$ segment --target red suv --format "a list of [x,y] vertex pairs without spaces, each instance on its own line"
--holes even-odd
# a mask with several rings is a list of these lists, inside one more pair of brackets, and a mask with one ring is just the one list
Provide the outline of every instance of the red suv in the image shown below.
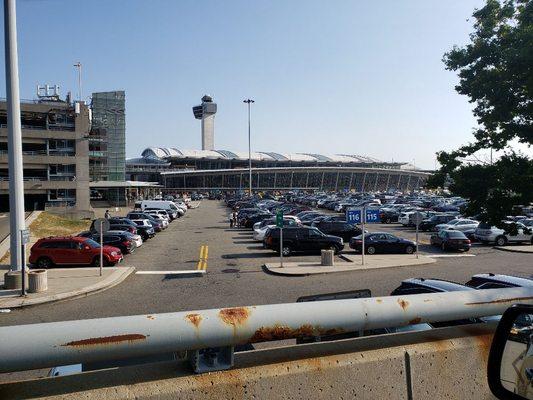
[[[40,239],[32,246],[29,259],[30,263],[35,265],[39,268],[48,268],[54,265],[66,264],[67,265],[87,265],[100,266],[100,244],[89,238],[81,237],[50,237]],[[103,253],[104,265],[112,266],[121,261],[123,257],[121,251],[117,248],[110,246],[104,246]]]

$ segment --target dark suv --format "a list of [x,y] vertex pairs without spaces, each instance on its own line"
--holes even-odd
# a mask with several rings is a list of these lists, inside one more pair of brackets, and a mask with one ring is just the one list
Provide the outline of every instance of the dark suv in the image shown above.
[[344,221],[321,221],[317,223],[312,225],[317,228],[322,232],[328,235],[331,235],[341,237],[345,242],[349,242],[352,237],[357,236],[362,234],[362,229],[356,226],[357,225],[350,224]]
[[[112,246],[120,249],[123,254],[131,254],[136,248],[135,244],[131,237],[132,234],[127,231],[114,231],[113,233],[106,232],[102,236],[104,246]],[[78,237],[86,237],[91,239],[100,244],[100,234],[89,231],[79,233]]]
[[[343,250],[344,246],[344,242],[342,238],[335,236],[324,234],[316,228],[304,227],[291,227],[287,228],[283,228],[283,247],[282,252],[284,256],[288,256],[294,252],[316,252],[325,249],[333,249],[336,254]],[[279,252],[280,248],[280,228],[272,228],[267,231],[263,242],[264,247]]]

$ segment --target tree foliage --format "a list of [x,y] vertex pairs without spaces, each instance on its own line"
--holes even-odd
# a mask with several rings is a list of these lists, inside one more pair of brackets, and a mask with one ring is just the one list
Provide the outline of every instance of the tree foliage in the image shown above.
[[[455,88],[458,93],[468,96],[470,102],[476,104],[473,111],[479,124],[473,133],[475,140],[453,151],[436,153],[441,167],[428,182],[430,187],[442,187],[447,179],[451,181],[451,191],[470,200],[467,212],[479,216],[482,221],[498,225],[505,216],[511,214],[513,205],[527,205],[533,201],[533,160],[510,149],[510,142],[516,140],[529,146],[533,145],[533,0],[487,0],[484,7],[474,12],[474,31],[470,36],[471,42],[463,47],[455,47],[445,55],[443,60],[447,69],[458,73],[459,83]],[[488,149],[507,150],[495,163],[472,164],[465,162],[464,158],[480,150]]]
[[517,139],[522,143],[533,144],[533,2],[529,0],[509,0],[502,3],[496,0],[488,0],[482,9],[475,11],[473,15],[475,19],[474,32],[470,35],[471,43],[461,48],[455,47],[443,57],[447,69],[457,72],[460,80],[456,88],[458,93],[466,95],[470,98],[470,102],[475,103],[474,114],[477,118],[479,126],[474,132],[475,141],[459,149],[458,156],[470,155],[481,149],[492,148],[498,150],[504,149],[510,140]]

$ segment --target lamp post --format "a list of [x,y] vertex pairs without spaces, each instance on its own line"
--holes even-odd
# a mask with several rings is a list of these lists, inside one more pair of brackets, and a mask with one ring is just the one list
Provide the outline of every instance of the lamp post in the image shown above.
[[242,102],[247,103],[248,109],[248,128],[249,160],[249,195],[251,198],[252,194],[252,176],[251,155],[251,104],[255,102],[255,101],[251,99],[247,99]]
[[7,107],[8,139],[9,191],[10,223],[10,239],[11,271],[22,271],[25,261],[25,252],[21,234],[25,229],[24,206],[23,167],[20,109],[18,63],[16,17],[16,0],[4,0],[5,59],[6,87]]

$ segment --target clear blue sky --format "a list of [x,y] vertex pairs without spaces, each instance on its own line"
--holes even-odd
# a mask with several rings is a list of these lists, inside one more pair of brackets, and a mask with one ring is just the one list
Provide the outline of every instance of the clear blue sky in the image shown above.
[[[445,71],[441,58],[455,44],[465,44],[472,29],[471,13],[483,4],[483,0],[408,0],[368,1],[278,0],[274,1],[120,0],[18,0],[19,57],[21,98],[34,98],[36,84],[60,84],[63,93],[77,93],[76,72],[72,64],[79,60],[84,66],[84,93],[89,96],[93,91],[126,90],[127,156],[136,157],[146,146],[164,146],[191,149],[200,148],[200,123],[193,118],[191,109],[206,92],[219,104],[215,124],[215,148],[242,151],[247,149],[245,97],[256,99],[253,109],[253,150],[263,151],[367,154],[385,160],[416,161],[417,166],[433,169],[436,150],[454,148],[470,139],[475,122],[468,99],[455,93],[456,73]],[[0,79],[0,95],[5,97],[5,81]],[[5,74],[2,61],[1,76]]]

